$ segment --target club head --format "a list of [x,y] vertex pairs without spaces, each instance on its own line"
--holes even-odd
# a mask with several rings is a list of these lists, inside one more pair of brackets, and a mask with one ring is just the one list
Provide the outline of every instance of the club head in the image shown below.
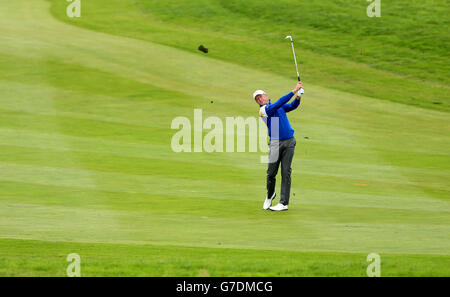
[[290,39],[291,43],[293,41],[292,36],[289,35],[284,38],[286,39]]

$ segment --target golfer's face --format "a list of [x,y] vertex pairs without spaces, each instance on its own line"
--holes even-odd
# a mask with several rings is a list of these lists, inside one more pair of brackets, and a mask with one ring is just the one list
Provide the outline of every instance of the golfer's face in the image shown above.
[[260,94],[262,95],[258,95],[258,103],[261,105],[265,105],[269,103],[269,99],[267,94]]

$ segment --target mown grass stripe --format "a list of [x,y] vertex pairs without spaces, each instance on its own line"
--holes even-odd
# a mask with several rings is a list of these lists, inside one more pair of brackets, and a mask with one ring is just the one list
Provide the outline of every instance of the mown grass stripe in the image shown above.
[[[263,249],[306,251],[316,250],[321,251],[342,251],[363,252],[375,249],[381,252],[392,253],[448,254],[447,246],[450,240],[443,235],[449,231],[448,225],[402,223],[391,221],[376,223],[370,221],[366,223],[344,220],[340,222],[320,221],[295,217],[291,214],[287,214],[282,218],[270,212],[254,211],[246,217],[210,217],[197,214],[159,214],[131,211],[119,211],[36,205],[17,205],[2,202],[0,222],[0,230],[3,236],[28,239],[37,238],[54,241],[128,243],[141,244],[150,243],[179,245],[184,246],[217,247],[219,242],[221,247],[242,247],[254,249]],[[278,234],[280,220],[291,223],[285,226],[286,234]],[[106,229],[102,226],[108,223],[112,217],[117,223],[114,229]],[[309,207],[302,212],[308,213],[313,210],[324,214],[330,209],[313,208]],[[32,227],[22,220],[24,216],[32,217],[36,222]],[[345,230],[347,235],[344,239],[338,235],[338,230]],[[180,230],[178,226],[185,224],[189,222],[190,227]],[[272,241],[267,242],[267,234],[271,234]],[[265,220],[255,219],[255,216],[265,217]],[[301,235],[293,231],[300,228]],[[417,237],[411,237],[412,229]],[[401,242],[409,242],[406,247]],[[379,230],[385,230],[382,235]],[[265,234],[259,231],[266,230]]]
[[[254,250],[238,249],[187,247],[164,245],[104,244],[55,242],[38,240],[0,239],[0,251],[7,256],[1,259],[0,274],[6,276],[64,276],[66,266],[65,257],[76,249],[82,256],[83,261],[82,276],[233,276],[365,276],[367,266],[366,255],[361,253],[292,252],[287,251],[268,261],[264,255],[274,252],[270,250]],[[447,276],[449,268],[449,256],[383,254],[383,276],[427,276],[431,275],[440,276]],[[127,255],[121,258],[117,255]]]

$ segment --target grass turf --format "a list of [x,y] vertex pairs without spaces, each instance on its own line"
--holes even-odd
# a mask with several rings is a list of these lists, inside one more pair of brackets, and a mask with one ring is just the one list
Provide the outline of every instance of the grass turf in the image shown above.
[[270,1],[266,0],[253,1],[221,0],[171,0],[165,1],[153,0],[133,1],[111,0],[107,6],[101,1],[91,1],[85,4],[84,18],[72,19],[65,17],[65,3],[53,0],[52,12],[55,17],[63,21],[98,31],[150,41],[193,52],[202,44],[209,48],[209,57],[240,64],[253,69],[268,71],[287,77],[296,77],[289,43],[283,36],[294,35],[303,81],[361,95],[433,109],[449,111],[449,61],[448,48],[450,44],[447,29],[449,22],[446,16],[449,12],[447,0],[431,0],[411,3],[407,0],[397,0],[383,5],[381,18],[368,18],[366,14],[367,3],[363,1],[350,3],[344,0],[323,1],[315,0],[304,2],[293,0]]
[[[0,241],[0,250],[6,254],[0,260],[0,274],[4,276],[60,276],[65,274],[67,265],[66,257],[75,250],[82,255],[81,260],[81,276],[185,276],[189,277],[226,276],[338,276],[346,275],[351,276],[365,276],[367,265],[366,259],[367,255],[361,254],[334,253],[292,252],[275,253],[269,250],[226,249],[173,246],[107,244],[93,244],[58,242],[49,242],[9,239]],[[408,255],[399,257],[398,255],[382,255],[382,275],[387,276],[448,276],[450,264],[448,259],[433,255],[425,256]],[[118,253],[127,256],[117,257]]]
[[[67,253],[78,252],[83,259],[83,275],[365,275],[367,253],[378,252],[382,259],[382,275],[448,275],[450,238],[449,175],[448,77],[446,52],[429,41],[438,40],[445,47],[447,41],[440,25],[446,18],[433,18],[427,9],[415,17],[424,22],[424,39],[403,34],[412,25],[407,17],[388,18],[397,13],[402,1],[387,7],[386,24],[382,16],[379,30],[388,30],[388,50],[380,36],[361,37],[367,28],[356,28],[355,22],[371,22],[367,17],[350,22],[335,5],[312,0],[302,21],[285,19],[287,1],[279,1],[279,11],[255,1],[240,6],[234,1],[165,2],[145,1],[91,1],[84,3],[82,19],[67,20],[64,1],[18,1],[3,3],[0,13],[0,101],[0,275],[64,275]],[[175,154],[170,148],[172,118],[179,116],[193,117],[193,108],[202,108],[205,116],[255,116],[257,109],[249,96],[254,89],[264,87],[274,98],[293,88],[291,57],[287,41],[277,41],[286,31],[297,37],[300,29],[304,42],[298,42],[307,93],[300,109],[289,115],[298,141],[293,167],[293,194],[290,212],[280,214],[260,211],[264,190],[265,165],[259,163],[260,153]],[[354,57],[345,45],[360,38],[372,54]],[[245,16],[256,7],[268,13],[257,19]],[[206,57],[195,49],[200,43],[212,49]],[[330,8],[329,22],[313,11]],[[358,15],[360,6],[350,5],[348,15]],[[437,0],[436,13],[446,13]],[[419,51],[431,56],[420,60]],[[174,19],[180,10],[187,12]],[[278,15],[273,21],[268,12]]]

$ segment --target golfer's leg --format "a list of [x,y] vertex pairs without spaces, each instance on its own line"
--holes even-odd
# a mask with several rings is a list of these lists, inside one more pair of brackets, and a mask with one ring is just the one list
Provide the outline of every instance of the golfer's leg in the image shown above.
[[276,179],[276,175],[277,175],[280,162],[279,143],[278,141],[271,141],[269,147],[269,160],[267,172],[267,197],[272,197],[272,196],[275,191]]
[[284,205],[288,205],[290,197],[291,179],[291,171],[292,173],[291,165],[294,155],[296,142],[295,138],[293,138],[288,140],[282,144],[281,161],[281,169],[282,177],[281,192],[280,203]]

